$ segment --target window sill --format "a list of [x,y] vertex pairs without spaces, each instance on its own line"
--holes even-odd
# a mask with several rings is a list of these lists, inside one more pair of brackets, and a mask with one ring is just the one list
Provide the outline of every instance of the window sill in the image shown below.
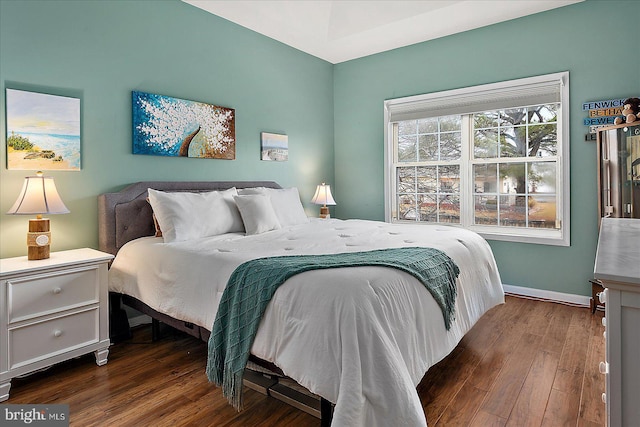
[[487,240],[502,241],[518,243],[538,244],[556,246],[570,246],[570,241],[568,233],[564,233],[559,230],[537,229],[515,229],[511,230],[505,229],[496,229],[496,227],[486,226],[478,226],[476,225],[465,227],[459,224],[447,223],[423,222],[413,221],[392,220],[391,223],[402,224],[416,224],[441,225],[465,228],[477,233]]
[[491,240],[522,243],[537,244],[557,246],[570,246],[570,242],[568,234],[558,230],[523,229],[511,230],[502,229],[497,231],[494,227],[478,226],[471,226],[467,228],[477,233],[487,240]]

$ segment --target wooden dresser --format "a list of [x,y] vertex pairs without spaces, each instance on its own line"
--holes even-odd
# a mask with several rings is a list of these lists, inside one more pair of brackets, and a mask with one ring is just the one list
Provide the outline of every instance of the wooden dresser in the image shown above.
[[607,426],[615,427],[638,426],[640,417],[640,219],[622,218],[602,218],[595,263],[594,276],[601,281],[605,289],[600,296],[602,302],[606,302],[605,314],[606,360],[600,363],[600,372],[606,375],[606,393],[603,393],[603,399],[606,404]]

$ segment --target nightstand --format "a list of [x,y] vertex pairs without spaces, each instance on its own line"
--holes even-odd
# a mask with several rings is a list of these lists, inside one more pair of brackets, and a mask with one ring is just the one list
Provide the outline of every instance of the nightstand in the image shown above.
[[50,253],[50,258],[42,260],[28,260],[26,256],[13,258],[0,259],[0,402],[9,399],[11,379],[90,352],[95,352],[96,362],[99,366],[107,363],[109,344],[107,266],[113,255],[88,248]]

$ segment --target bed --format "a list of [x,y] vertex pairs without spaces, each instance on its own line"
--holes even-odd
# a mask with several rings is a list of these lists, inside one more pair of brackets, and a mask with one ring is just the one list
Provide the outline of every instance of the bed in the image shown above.
[[[390,248],[427,247],[443,251],[459,268],[454,316],[450,326],[446,328],[442,310],[430,292],[412,275],[398,269],[376,266],[358,266],[307,271],[289,278],[276,291],[263,316],[251,348],[252,358],[274,367],[307,389],[334,405],[332,426],[423,426],[427,423],[416,387],[428,369],[449,354],[483,314],[493,307],[504,302],[504,295],[498,271],[489,246],[479,235],[457,227],[438,225],[402,225],[360,220],[282,218],[298,208],[284,208],[280,195],[292,196],[292,189],[282,189],[276,182],[229,182],[142,182],[133,184],[116,193],[99,195],[99,223],[100,249],[116,256],[109,273],[110,292],[123,296],[126,303],[205,340],[209,337],[227,281],[236,267],[252,259],[272,256],[364,252]],[[234,191],[238,206],[253,197],[261,203],[270,199],[275,214],[284,226],[269,228],[264,219],[255,221],[241,209],[246,233],[236,231],[165,243],[169,236],[157,237],[148,188],[154,189],[153,195],[180,192],[210,194]],[[265,198],[251,196],[254,189],[272,196]]]

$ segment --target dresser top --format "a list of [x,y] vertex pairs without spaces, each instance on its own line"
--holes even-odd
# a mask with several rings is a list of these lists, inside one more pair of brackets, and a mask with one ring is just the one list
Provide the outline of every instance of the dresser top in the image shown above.
[[597,279],[614,281],[640,285],[640,219],[624,218],[602,218],[595,263],[594,276]]
[[27,256],[0,259],[0,277],[16,274],[29,273],[35,273],[39,271],[55,268],[62,268],[69,266],[102,262],[109,261],[114,257],[110,254],[88,248],[77,249],[64,251],[51,252],[50,258],[39,260],[28,260]]

